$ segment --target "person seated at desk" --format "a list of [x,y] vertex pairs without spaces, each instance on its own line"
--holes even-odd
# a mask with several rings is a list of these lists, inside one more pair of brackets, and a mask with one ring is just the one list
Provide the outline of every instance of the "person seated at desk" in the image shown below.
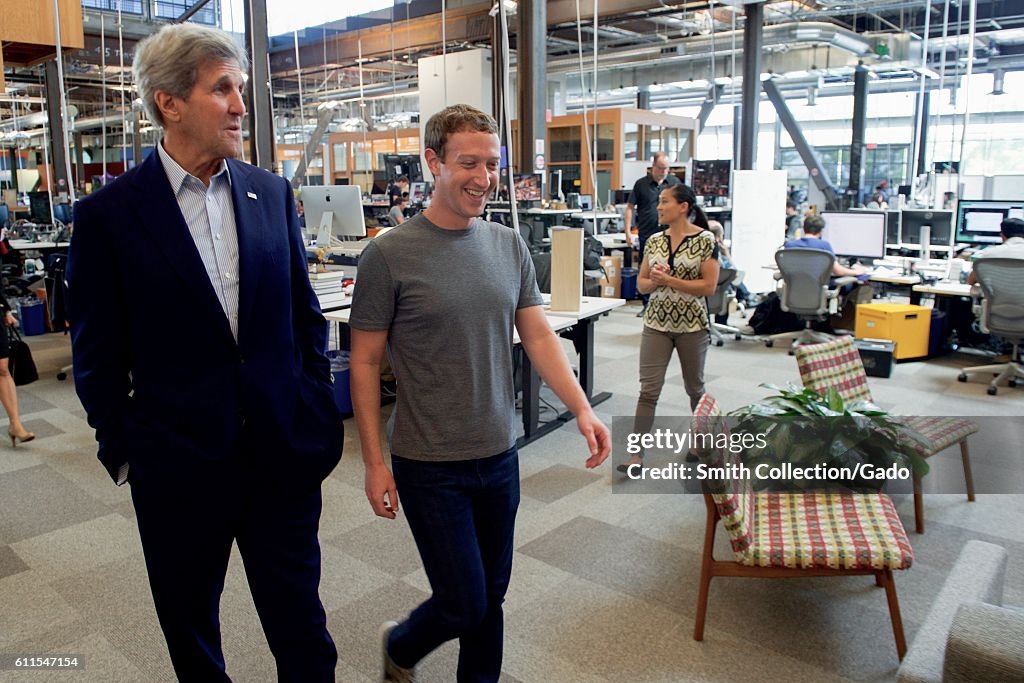
[[[821,233],[825,226],[825,220],[819,216],[808,216],[803,223],[803,236],[798,239],[787,240],[783,248],[807,248],[823,250],[835,255],[833,248],[829,242],[821,238]],[[830,289],[835,287],[835,278],[844,277],[856,277],[862,282],[867,282],[868,277],[866,269],[860,264],[850,267],[844,266],[837,260],[833,263],[832,277],[830,281]],[[852,291],[852,286],[848,291]]]
[[[721,268],[737,269],[731,260],[731,255],[728,248],[724,242],[724,229],[720,222],[713,220],[708,220],[708,228],[714,236],[718,247],[718,255]],[[741,281],[735,288],[736,300],[744,304],[748,302],[750,294],[749,289]],[[716,322],[726,325],[728,316],[724,314],[716,314]]]
[[389,221],[391,227],[397,227],[405,222],[405,212],[409,205],[409,193],[404,193],[396,204],[392,206],[388,214]]
[[[1017,218],[1007,218],[1001,222],[1000,230],[1003,243],[985,249],[975,258],[999,258],[1024,259],[1024,220]],[[968,276],[968,284],[973,285],[977,282],[974,270]]]

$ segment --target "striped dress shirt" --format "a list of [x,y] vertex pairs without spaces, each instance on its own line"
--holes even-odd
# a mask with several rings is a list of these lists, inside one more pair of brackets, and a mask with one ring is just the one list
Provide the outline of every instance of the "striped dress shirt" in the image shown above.
[[219,171],[211,177],[209,187],[181,167],[165,150],[161,141],[157,146],[159,156],[181,211],[216,295],[228,320],[233,337],[238,341],[239,261],[238,237],[231,192],[231,179],[226,162],[222,161]]

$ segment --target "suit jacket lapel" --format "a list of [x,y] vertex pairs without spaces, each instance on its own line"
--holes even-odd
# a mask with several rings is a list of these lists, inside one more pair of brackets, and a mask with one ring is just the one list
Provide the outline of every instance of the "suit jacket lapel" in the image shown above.
[[250,167],[244,163],[228,159],[228,165],[232,178],[231,184],[239,251],[239,338],[240,342],[256,300],[254,293],[258,285],[258,275],[261,271],[260,254],[260,245],[268,243],[265,232],[267,227],[261,217],[260,202],[267,200],[261,197],[263,188],[254,183]]
[[186,289],[186,300],[205,308],[223,323],[223,331],[232,339],[230,327],[190,232],[186,224],[156,149],[144,161],[135,177],[135,185],[140,194],[138,201],[141,228],[149,232],[150,243],[164,253],[171,267],[178,273]]

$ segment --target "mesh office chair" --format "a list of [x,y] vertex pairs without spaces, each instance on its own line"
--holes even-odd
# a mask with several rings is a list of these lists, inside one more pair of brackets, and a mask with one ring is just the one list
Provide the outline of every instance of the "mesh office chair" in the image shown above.
[[724,345],[725,334],[732,334],[736,340],[742,340],[742,333],[738,328],[713,321],[715,315],[728,315],[731,301],[735,300],[735,291],[732,284],[735,279],[737,270],[721,267],[715,292],[707,298],[707,305],[710,319],[710,334],[715,345],[720,347]]
[[839,286],[856,281],[852,277],[836,279],[834,289],[829,288],[835,257],[828,251],[805,248],[787,248],[776,251],[775,258],[779,271],[775,276],[776,280],[782,280],[783,284],[779,293],[782,311],[793,313],[806,324],[802,330],[771,335],[765,339],[766,346],[771,347],[776,339],[795,337],[788,353],[793,356],[797,347],[803,344],[827,342],[834,336],[813,330],[811,324],[825,319],[838,310]]
[[1016,387],[1018,377],[1024,380],[1024,366],[1020,361],[1019,346],[1024,337],[1024,259],[982,258],[973,265],[977,283],[974,287],[984,295],[980,305],[976,310],[982,330],[1012,342],[1011,362],[963,369],[957,378],[966,383],[969,373],[992,372],[997,374],[987,389],[988,395],[996,395],[998,383],[1007,379],[1010,387]]

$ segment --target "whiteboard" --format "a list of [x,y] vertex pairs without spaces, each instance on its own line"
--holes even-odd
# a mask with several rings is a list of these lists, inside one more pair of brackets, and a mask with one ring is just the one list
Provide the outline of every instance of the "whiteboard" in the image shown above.
[[737,269],[745,272],[744,282],[752,292],[767,292],[776,289],[772,271],[761,266],[774,264],[774,253],[783,244],[785,235],[785,209],[787,197],[787,172],[783,170],[738,170],[733,172],[731,188],[732,200],[732,245],[730,250]]

